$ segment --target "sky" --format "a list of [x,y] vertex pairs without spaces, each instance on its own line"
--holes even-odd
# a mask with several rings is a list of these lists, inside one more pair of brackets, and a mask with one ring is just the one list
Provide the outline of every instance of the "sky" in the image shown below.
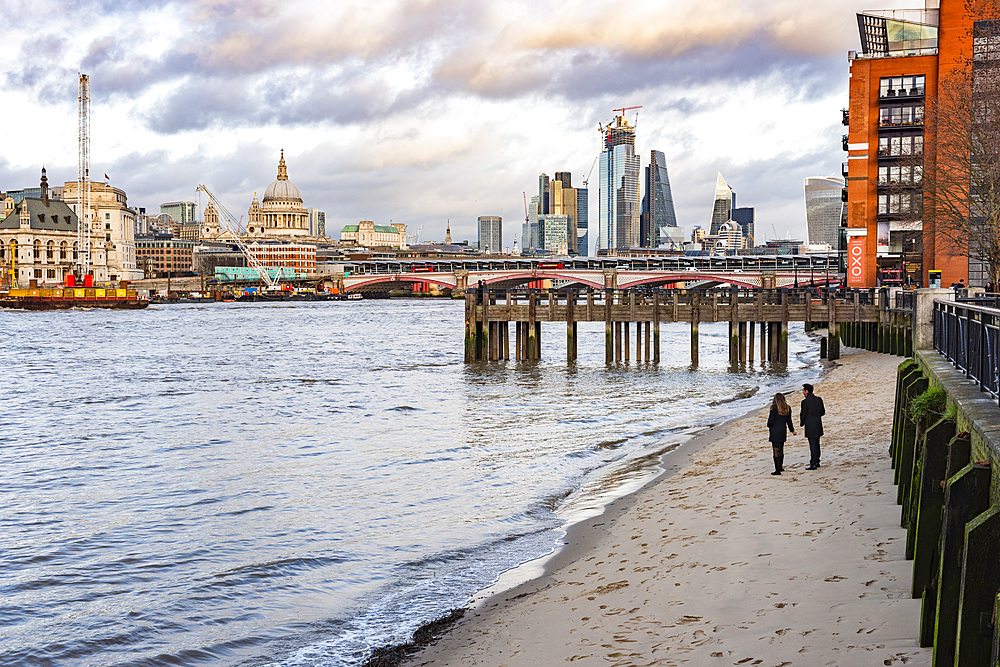
[[[737,205],[756,207],[757,243],[773,237],[806,239],[803,179],[841,174],[841,109],[848,105],[848,50],[859,49],[856,12],[874,7],[852,0],[632,0],[628,3],[584,0],[252,0],[104,1],[4,0],[5,46],[0,52],[3,122],[0,126],[0,191],[37,186],[42,165],[53,185],[78,178],[78,74],[89,74],[91,91],[91,174],[127,191],[129,205],[157,214],[163,201],[206,201],[195,190],[203,183],[239,218],[275,178],[281,149],[306,207],[325,210],[328,235],[336,239],[345,224],[402,222],[422,242],[442,241],[449,220],[453,239],[476,242],[478,215],[502,215],[504,246],[521,240],[525,198],[537,193],[538,174],[570,171],[576,187],[591,175],[591,246],[596,238],[598,127],[614,118],[616,108],[642,106],[624,114],[637,128],[636,148],[645,169],[651,148],[665,153],[679,225],[689,231],[710,222],[717,175],[720,171],[737,195]],[[883,0],[877,10],[920,6],[918,1]]]

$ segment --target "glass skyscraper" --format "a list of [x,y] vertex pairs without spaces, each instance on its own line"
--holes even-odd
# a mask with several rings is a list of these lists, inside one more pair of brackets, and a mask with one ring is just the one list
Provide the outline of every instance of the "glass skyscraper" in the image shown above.
[[589,192],[587,188],[576,188],[577,204],[577,220],[576,224],[577,240],[577,251],[580,256],[589,256]]
[[834,177],[810,177],[805,179],[804,186],[808,243],[816,245],[828,245],[835,250],[839,247],[839,233],[845,204],[842,200],[842,194],[845,183],[844,178]]
[[635,128],[620,116],[616,116],[612,124],[603,129],[604,148],[600,156],[599,217],[598,249],[611,249],[635,247],[639,245],[641,204],[639,195],[640,159],[635,153]]
[[732,211],[735,207],[736,201],[736,197],[731,188],[726,182],[720,172],[718,176],[713,209],[709,233],[711,237],[719,234],[722,225],[731,219]]
[[678,227],[664,153],[653,149],[650,155],[650,163],[645,172],[645,193],[642,200],[642,211],[644,223],[640,245],[647,247],[670,248],[673,244],[669,229]]
[[480,251],[496,254],[502,252],[502,218],[499,216],[480,216],[478,219],[478,247]]

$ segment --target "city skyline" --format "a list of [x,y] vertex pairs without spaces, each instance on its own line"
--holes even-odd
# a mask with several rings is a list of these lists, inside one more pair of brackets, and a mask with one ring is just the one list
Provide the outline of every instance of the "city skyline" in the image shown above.
[[[815,8],[785,2],[637,3],[627,14],[594,2],[553,3],[545,13],[534,3],[377,3],[364,13],[346,3],[335,8],[303,2],[212,5],[185,2],[109,8],[94,2],[65,7],[52,2],[12,9],[2,70],[9,119],[2,134],[6,150],[0,162],[0,188],[32,187],[43,163],[57,182],[76,179],[76,74],[89,73],[92,87],[92,173],[129,192],[129,204],[155,210],[163,201],[196,200],[195,185],[203,181],[235,211],[273,176],[273,156],[283,147],[308,205],[327,212],[327,231],[365,219],[424,227],[423,239],[441,238],[450,217],[454,239],[475,242],[477,217],[489,214],[523,220],[522,193],[539,173],[565,169],[581,184],[601,148],[598,122],[606,122],[615,107],[640,105],[636,151],[662,150],[670,166],[678,222],[686,231],[709,220],[712,180],[721,170],[756,207],[760,225],[781,235],[805,236],[802,178],[839,172],[839,110],[847,103],[847,50],[859,46],[854,13],[868,6],[860,2],[831,2]],[[509,225],[502,242],[509,247],[520,225]],[[591,208],[597,210],[596,170],[591,177]]]

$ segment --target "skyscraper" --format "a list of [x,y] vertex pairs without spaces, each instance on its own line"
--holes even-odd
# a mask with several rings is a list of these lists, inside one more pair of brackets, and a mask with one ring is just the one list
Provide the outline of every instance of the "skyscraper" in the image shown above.
[[576,235],[576,250],[579,255],[584,256],[589,256],[589,190],[586,188],[576,188],[577,206]]
[[[731,219],[739,225],[742,236],[747,239],[747,247],[751,247],[757,243],[755,236],[755,207],[739,207],[732,210],[731,215]],[[762,243],[757,245],[764,245]]]
[[735,207],[736,197],[730,186],[726,182],[721,173],[718,173],[717,185],[715,193],[713,210],[709,232],[709,236],[715,236],[719,234],[722,225],[731,219],[732,211]]
[[603,129],[603,150],[600,156],[599,215],[598,249],[611,249],[635,247],[639,242],[641,204],[639,188],[640,158],[635,153],[635,129],[621,116],[616,115],[614,121]]
[[187,201],[179,201],[175,202],[169,202],[161,204],[159,212],[168,214],[174,221],[182,224],[194,221],[196,216],[196,203]]
[[677,227],[677,223],[665,157],[662,151],[652,150],[650,156],[650,163],[645,172],[645,193],[642,200],[642,211],[643,217],[641,246],[667,248],[674,246],[669,229]]
[[502,252],[502,218],[499,216],[480,216],[478,219],[478,247],[480,251],[496,254]]
[[845,204],[842,200],[842,194],[846,179],[835,177],[809,177],[804,180],[804,192],[807,228],[807,240],[809,244],[825,244],[837,251],[841,224]]

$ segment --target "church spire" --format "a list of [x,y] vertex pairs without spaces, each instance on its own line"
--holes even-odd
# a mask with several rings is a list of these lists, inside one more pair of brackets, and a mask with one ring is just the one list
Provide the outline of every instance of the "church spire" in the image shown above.
[[288,180],[287,169],[283,153],[283,149],[281,149],[281,157],[279,163],[278,169],[277,180]]
[[445,244],[447,245],[451,245],[452,241],[450,229],[450,219],[448,219],[446,231]]
[[47,206],[49,205],[48,194],[48,184],[46,172],[44,165],[41,170],[40,191],[41,189],[40,197],[44,205]]

